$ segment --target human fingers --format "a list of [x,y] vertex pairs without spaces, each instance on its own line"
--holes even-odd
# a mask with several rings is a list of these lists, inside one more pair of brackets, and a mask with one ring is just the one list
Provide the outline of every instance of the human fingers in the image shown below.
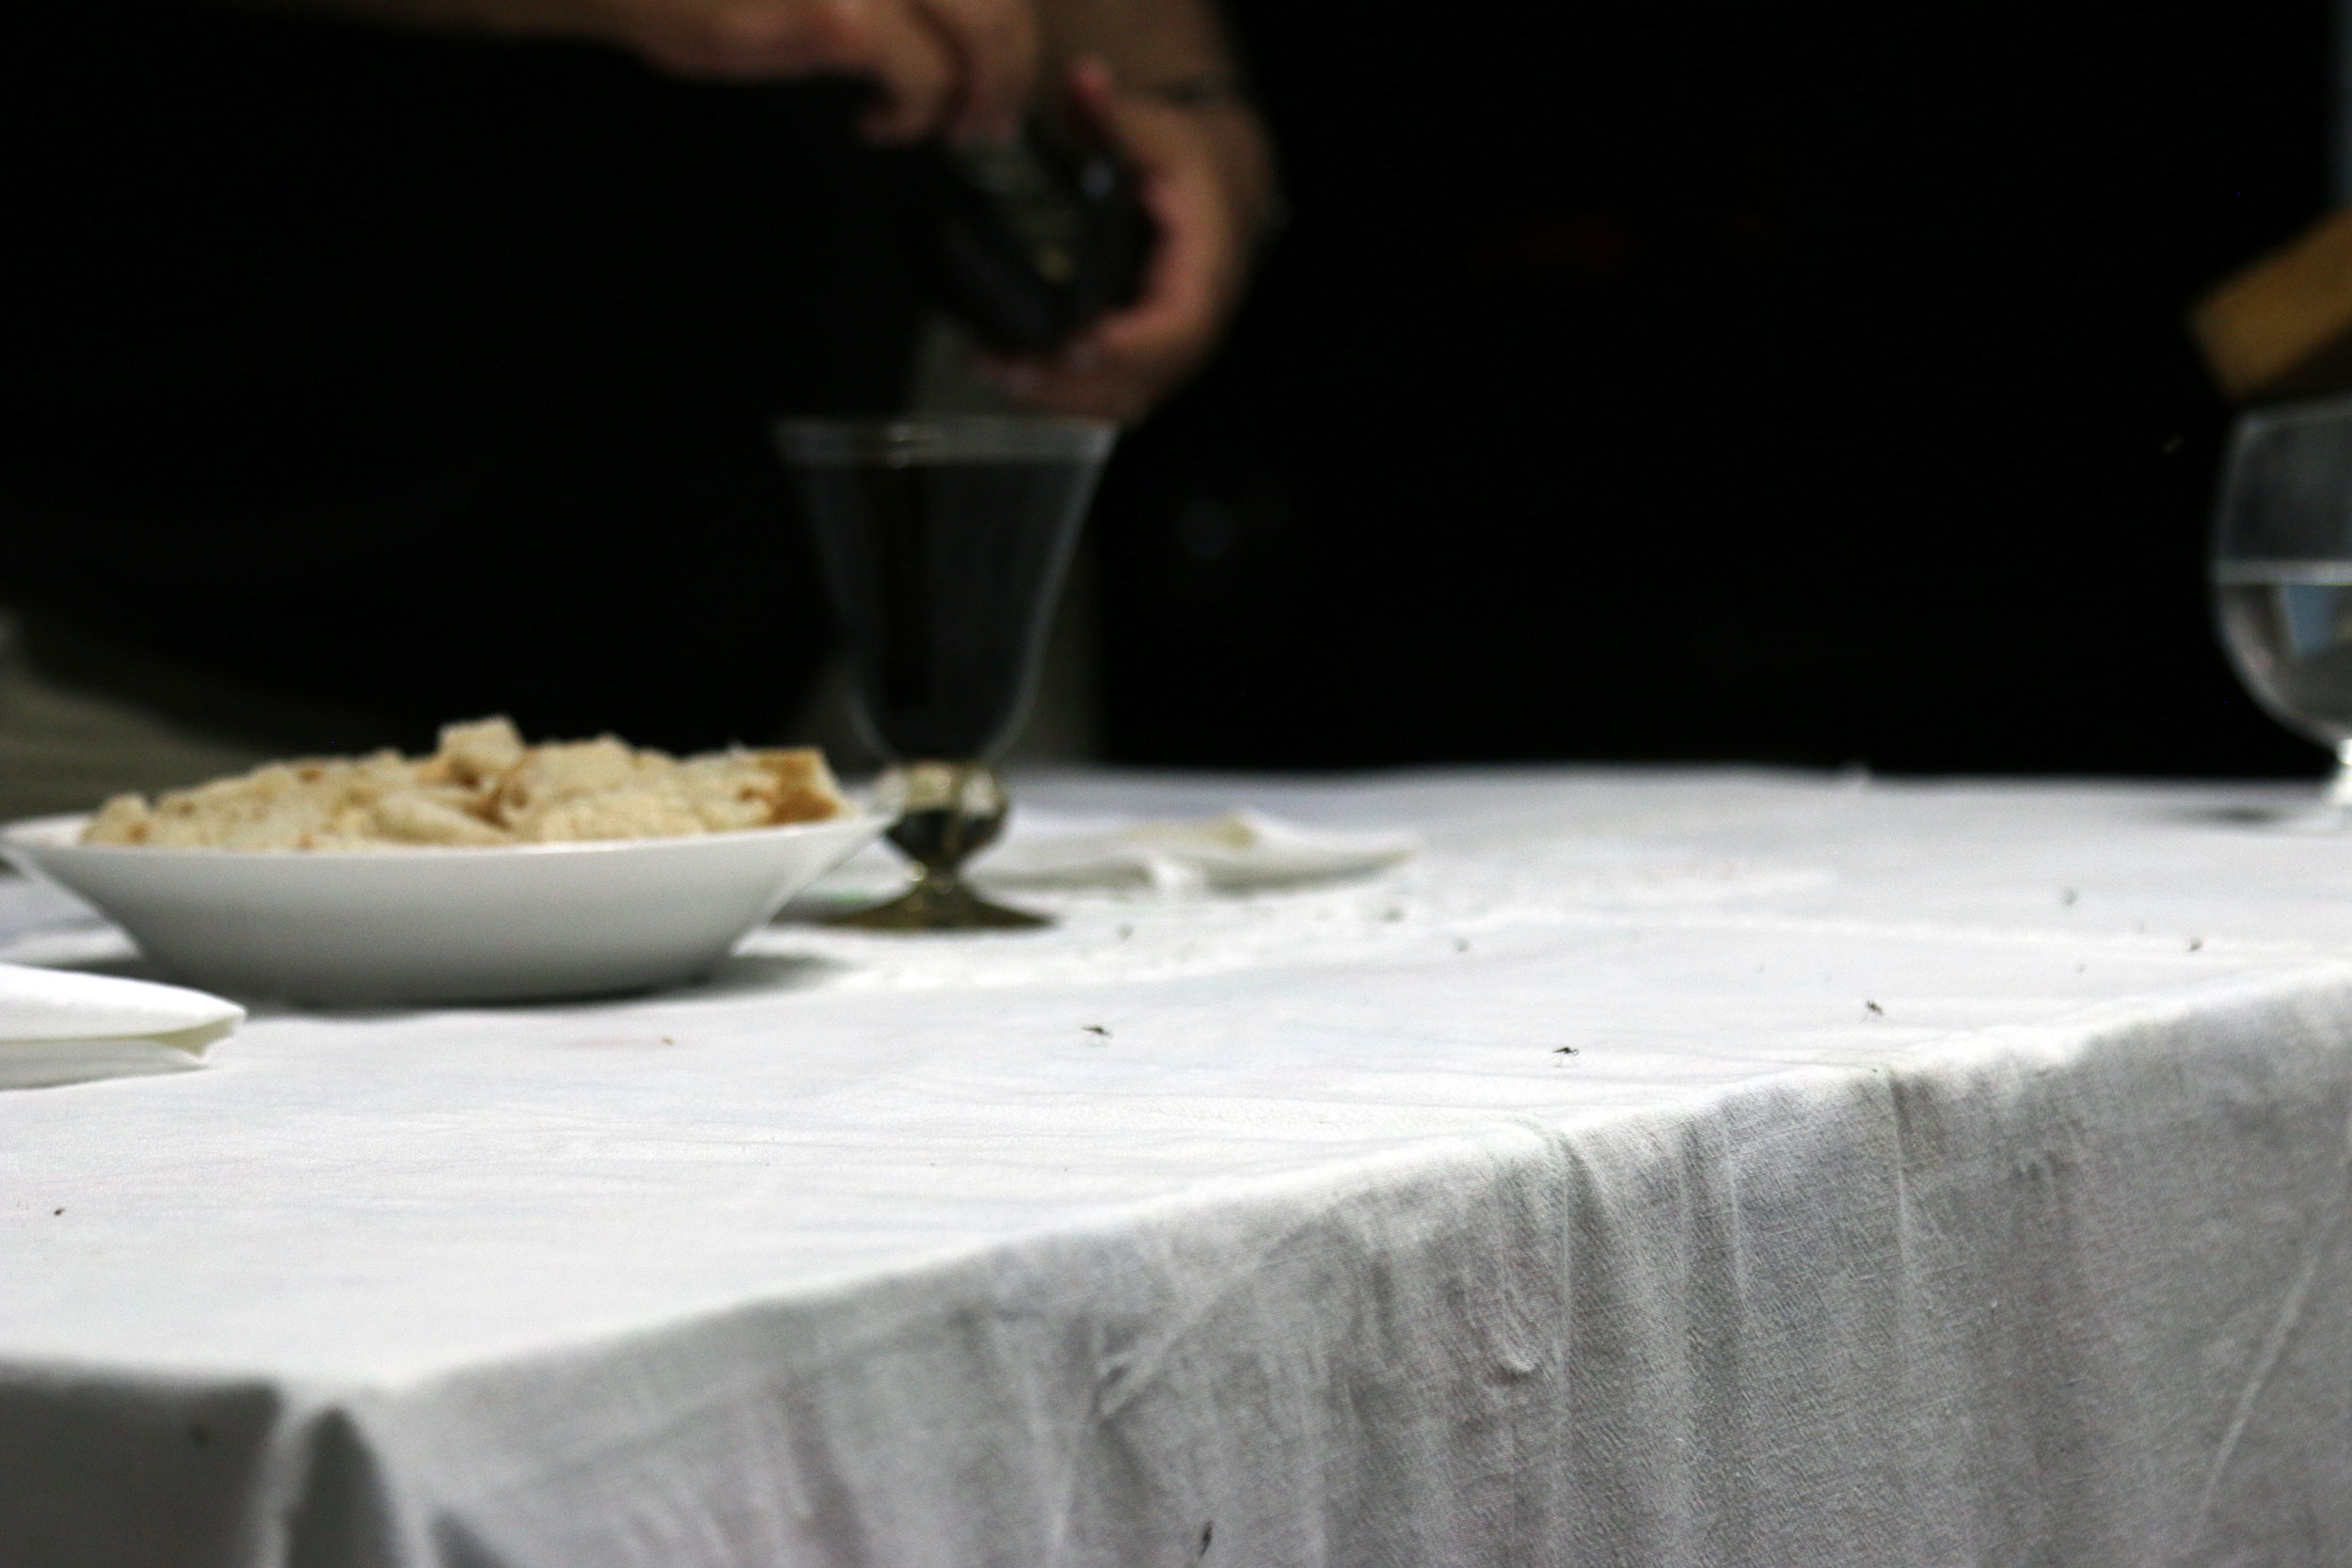
[[1016,402],[1041,412],[1105,418],[1132,425],[1206,359],[1216,339],[1222,317],[1197,290],[1150,294],[1136,307],[1108,317],[1053,356],[991,359],[980,368]]
[[1034,89],[1041,45],[1038,18],[1031,0],[913,0],[916,9],[948,43],[959,65],[959,98],[946,129],[955,136],[1002,141],[1015,135]]
[[1117,85],[1112,68],[1101,55],[1083,55],[1071,64],[1065,83],[1068,107],[1079,116],[1097,135],[1109,139],[1117,139],[1119,116],[1116,100]]
[[1224,170],[1192,116],[1161,105],[1110,101],[1092,88],[1108,87],[1107,71],[1083,71],[1073,78],[1073,95],[1082,113],[1104,113],[1137,172],[1140,197],[1154,221],[1156,240],[1136,303],[1101,320],[1082,337],[1055,356],[993,361],[987,371],[1017,400],[1047,412],[1089,414],[1132,421],[1205,361],[1240,291],[1247,248]]
[[1106,317],[1054,356],[992,361],[985,370],[1018,402],[1042,412],[1105,418],[1133,424],[1207,358],[1222,321],[1213,296],[1198,280],[1196,263],[1165,239],[1151,278],[1136,305]]
[[834,0],[851,5],[863,14],[834,69],[870,75],[878,85],[877,98],[860,118],[860,130],[868,139],[884,144],[914,143],[946,129],[960,103],[962,67],[954,50],[924,12],[909,0]]

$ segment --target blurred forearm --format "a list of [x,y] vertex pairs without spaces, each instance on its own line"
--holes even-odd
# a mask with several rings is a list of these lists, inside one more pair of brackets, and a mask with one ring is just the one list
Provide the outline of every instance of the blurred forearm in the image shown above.
[[252,7],[332,12],[389,24],[500,35],[594,40],[625,48],[660,69],[690,76],[763,81],[847,75],[870,79],[879,90],[861,119],[862,130],[878,142],[907,142],[940,134],[991,136],[1009,134],[1034,89],[1040,42],[1030,0],[229,0]]
[[565,31],[576,27],[580,7],[565,0],[216,0],[232,8],[313,13],[419,27],[524,35]]

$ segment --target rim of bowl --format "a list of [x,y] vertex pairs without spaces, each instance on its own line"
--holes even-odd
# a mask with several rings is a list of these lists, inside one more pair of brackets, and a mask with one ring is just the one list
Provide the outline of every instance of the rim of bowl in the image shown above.
[[96,814],[84,812],[23,818],[0,825],[0,843],[29,851],[175,861],[256,863],[381,862],[422,858],[559,855],[641,850],[645,847],[772,838],[853,825],[872,825],[879,833],[894,819],[874,812],[853,812],[808,821],[711,832],[616,839],[482,846],[398,845],[377,849],[239,849],[139,845],[95,845],[50,842],[38,835],[70,830],[77,832]]

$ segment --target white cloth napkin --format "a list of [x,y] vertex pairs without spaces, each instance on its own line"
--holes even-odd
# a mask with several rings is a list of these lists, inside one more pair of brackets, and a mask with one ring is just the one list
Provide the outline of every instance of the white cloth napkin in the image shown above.
[[1017,837],[986,860],[977,873],[990,881],[1041,887],[1145,887],[1170,894],[1272,888],[1373,871],[1397,863],[1419,851],[1420,840],[1407,832],[1342,833],[1309,829],[1247,809],[1207,819],[1146,821],[1111,831]]
[[0,1090],[51,1085],[117,1076],[183,1070],[199,1067],[202,1049],[232,1031],[246,1017],[242,1006],[207,993],[168,985],[81,973],[0,963]]

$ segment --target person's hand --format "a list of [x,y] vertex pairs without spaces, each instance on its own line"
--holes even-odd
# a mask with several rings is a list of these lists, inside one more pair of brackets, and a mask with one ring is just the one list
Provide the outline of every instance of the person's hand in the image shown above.
[[1108,134],[1137,173],[1140,197],[1157,226],[1156,243],[1136,304],[1107,315],[1050,358],[984,358],[979,368],[1016,401],[1042,412],[1108,418],[1131,424],[1205,361],[1242,295],[1256,242],[1272,199],[1270,157],[1256,120],[1236,103],[1193,104],[1120,91],[1106,64],[1089,58],[1073,67],[1071,87],[1074,104]]
[[[1014,135],[1034,86],[1040,44],[1033,0],[421,0],[416,18],[511,33],[596,38],[628,48],[659,67],[684,74],[755,80],[834,75],[864,76],[878,85],[878,99],[862,125],[867,136],[884,142],[912,142],[935,134],[999,139]],[[385,0],[362,0],[380,10]]]

